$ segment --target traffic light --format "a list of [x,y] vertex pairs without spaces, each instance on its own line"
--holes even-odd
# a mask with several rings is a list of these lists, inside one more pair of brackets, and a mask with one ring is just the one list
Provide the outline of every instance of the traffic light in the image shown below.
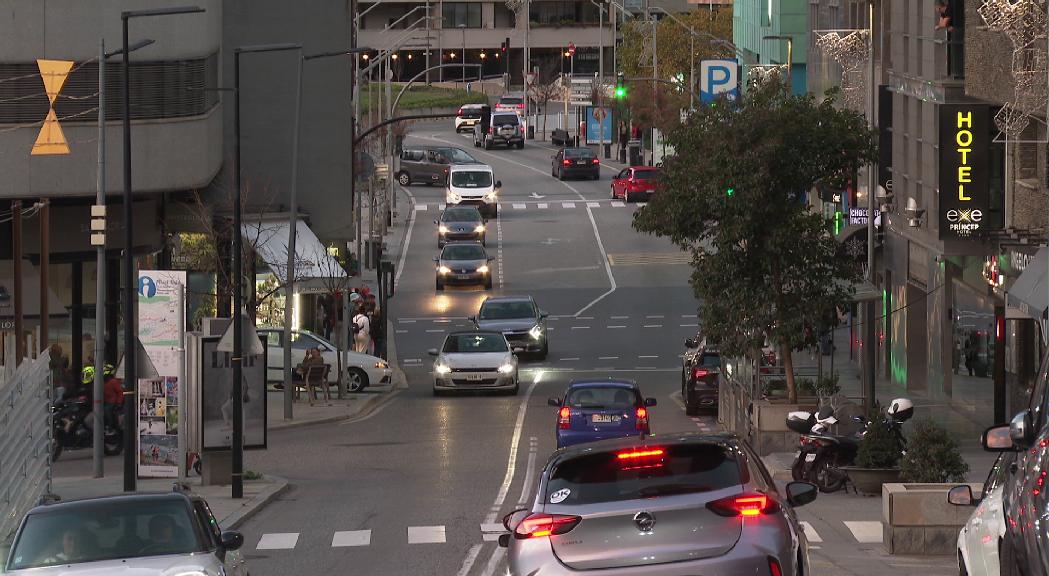
[[504,54],[505,53],[510,49],[510,38],[506,37],[504,42],[502,45],[501,50]]
[[619,73],[617,76],[616,85],[614,95],[616,99],[625,99],[627,92],[623,74]]
[[735,192],[734,188],[730,188],[732,187],[726,189],[726,195],[727,197],[731,197],[734,196]]

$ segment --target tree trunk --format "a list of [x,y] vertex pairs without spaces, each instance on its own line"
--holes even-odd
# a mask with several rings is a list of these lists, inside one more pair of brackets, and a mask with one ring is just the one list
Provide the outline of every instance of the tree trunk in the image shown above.
[[542,108],[543,110],[543,125],[541,139],[545,140],[547,129],[547,121],[546,104],[545,102]]
[[790,346],[781,344],[781,354],[785,375],[788,399],[788,403],[797,403],[797,392],[793,369],[792,350]]

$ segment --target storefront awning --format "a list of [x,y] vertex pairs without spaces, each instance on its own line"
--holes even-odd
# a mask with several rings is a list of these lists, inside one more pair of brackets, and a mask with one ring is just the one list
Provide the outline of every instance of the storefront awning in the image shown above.
[[[23,306],[22,313],[24,318],[38,318],[40,313],[40,277],[38,268],[26,260],[22,260],[22,300]],[[0,260],[0,319],[12,319],[14,315],[14,260]],[[68,316],[66,308],[55,294],[49,288],[48,297],[49,316],[53,318]]]
[[1049,305],[1049,282],[1047,282],[1047,272],[1049,272],[1049,249],[1042,247],[1032,259],[1007,293],[1007,301],[1008,307],[1013,308],[1036,319],[1041,319]]
[[[323,292],[337,287],[341,289],[347,287],[347,272],[336,259],[329,255],[326,248],[303,220],[296,221],[295,270],[296,292]],[[282,279],[286,276],[290,227],[288,220],[264,219],[242,223],[242,234],[261,260],[270,268],[271,272]]]

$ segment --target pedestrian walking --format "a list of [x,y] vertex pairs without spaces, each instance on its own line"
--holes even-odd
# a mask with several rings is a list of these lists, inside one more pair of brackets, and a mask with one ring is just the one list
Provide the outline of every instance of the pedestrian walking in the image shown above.
[[352,323],[354,327],[354,350],[359,353],[372,354],[371,349],[372,345],[370,321],[363,306],[359,306],[355,315]]

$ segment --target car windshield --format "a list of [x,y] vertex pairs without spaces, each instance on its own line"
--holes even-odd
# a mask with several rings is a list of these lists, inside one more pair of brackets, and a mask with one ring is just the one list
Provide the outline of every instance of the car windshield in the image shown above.
[[471,223],[476,222],[480,222],[483,220],[479,212],[476,208],[448,208],[442,215],[441,221],[446,222],[467,222]]
[[584,148],[579,148],[577,149],[565,149],[564,154],[565,158],[591,158],[595,156],[592,150]]
[[511,124],[516,125],[519,119],[516,114],[499,114],[494,116],[492,122],[494,125],[498,125]]
[[457,148],[443,148],[439,151],[453,163],[477,163],[477,160],[471,155],[465,151]]
[[634,178],[640,180],[647,180],[658,179],[660,175],[660,171],[653,169],[651,170],[634,170]]
[[459,334],[449,336],[446,340],[442,351],[445,353],[487,353],[508,352],[509,350],[505,338],[499,334]]
[[442,260],[482,260],[486,258],[486,254],[484,248],[477,244],[467,244],[450,244],[445,246],[442,253]]
[[648,498],[670,495],[707,492],[742,484],[741,467],[736,456],[725,447],[710,442],[662,448],[648,445],[635,449],[582,455],[560,463],[553,470],[546,488],[547,499],[553,494],[569,494],[559,505],[579,505]]
[[479,316],[481,320],[498,320],[524,318],[535,318],[535,311],[531,302],[527,301],[496,301],[494,302],[487,302],[482,306]]
[[638,405],[637,393],[632,389],[621,387],[595,386],[593,387],[577,387],[572,389],[568,395],[566,405],[576,408],[585,409],[629,409]]
[[517,97],[502,97],[499,103],[502,105],[519,105],[523,103],[523,98]]
[[199,552],[207,549],[205,537],[195,526],[188,505],[181,500],[133,499],[124,501],[101,500],[28,516],[11,553],[8,569],[13,570],[129,558]]
[[492,173],[487,171],[456,171],[452,173],[452,185],[456,187],[469,188],[483,188],[492,186]]

